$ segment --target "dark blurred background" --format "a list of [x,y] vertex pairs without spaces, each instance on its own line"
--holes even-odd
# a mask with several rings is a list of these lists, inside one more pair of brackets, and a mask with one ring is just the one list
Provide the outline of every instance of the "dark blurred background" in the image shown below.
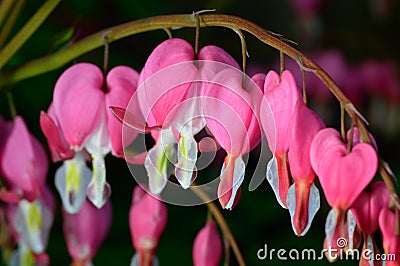
[[[246,1],[213,0],[205,1],[139,1],[119,0],[107,1],[85,0],[69,0],[63,2],[9,63],[6,67],[12,67],[56,51],[73,42],[104,28],[150,16],[179,13],[189,13],[206,9],[216,9],[216,13],[236,15],[250,20],[265,28],[297,43],[296,47],[326,68],[328,72],[355,102],[356,107],[360,109],[370,123],[370,129],[376,138],[381,156],[390,163],[395,173],[400,175],[400,159],[398,155],[400,128],[400,94],[399,71],[400,56],[399,47],[400,10],[398,0],[372,0],[298,1],[292,0]],[[248,191],[249,180],[244,181],[240,203],[234,210],[223,212],[239,244],[248,265],[280,265],[291,262],[262,260],[257,259],[256,252],[267,243],[268,249],[313,248],[318,251],[322,249],[325,218],[329,208],[323,197],[321,207],[308,234],[300,238],[294,235],[291,227],[289,213],[278,205],[271,189],[266,181],[252,193]],[[113,223],[110,233],[94,260],[94,265],[129,265],[131,257],[134,253],[128,225],[128,215],[133,188],[135,184],[124,161],[116,159],[109,155],[106,160],[107,178],[112,187]],[[190,207],[180,207],[168,205],[168,223],[157,250],[157,255],[162,265],[191,265],[192,244],[195,236],[205,223],[207,212],[206,206]],[[79,58],[59,69],[18,83],[12,90],[18,114],[24,117],[30,130],[48,148],[38,123],[40,110],[47,110],[52,98],[52,90],[58,76],[72,63],[87,61],[103,66],[103,49],[98,49]],[[130,66],[140,71],[147,57],[158,44],[168,37],[162,30],[129,37],[110,44],[109,68],[122,64]],[[248,47],[248,74],[277,70],[279,53],[247,34],[246,39]],[[327,125],[338,127],[339,106],[320,83],[310,78],[308,83],[310,105],[321,114]],[[219,45],[241,62],[240,41],[232,30],[219,28],[208,28],[200,30],[200,47],[210,44]],[[48,245],[48,251],[51,258],[51,265],[69,265],[70,261],[63,238],[61,213],[58,209]],[[38,8],[42,1],[27,1],[11,33],[16,32]],[[194,45],[195,29],[180,29],[172,32],[175,37],[182,37]],[[5,95],[0,94],[0,115],[6,118],[10,117]],[[329,262],[323,261],[296,261],[296,265],[325,264]],[[53,177],[58,165],[52,164],[48,177],[49,183],[53,186]],[[339,265],[358,265],[355,261],[339,261]],[[237,265],[232,253],[230,265]],[[287,60],[288,69],[295,64]]]

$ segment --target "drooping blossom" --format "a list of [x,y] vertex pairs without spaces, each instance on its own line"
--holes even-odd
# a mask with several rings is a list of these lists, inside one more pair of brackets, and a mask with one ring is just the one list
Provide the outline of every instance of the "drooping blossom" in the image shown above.
[[[165,186],[168,178],[175,168],[171,166],[171,162],[178,166],[175,174],[182,187],[186,189],[190,186],[197,156],[197,144],[193,136],[205,126],[201,122],[195,125],[190,121],[185,125],[185,119],[180,114],[194,115],[196,104],[195,98],[197,91],[191,85],[197,74],[197,67],[191,62],[194,58],[194,52],[192,46],[182,39],[168,39],[155,48],[147,60],[139,78],[139,88],[137,92],[138,103],[148,126],[162,128],[162,131],[152,129],[151,133],[156,142],[154,147],[150,149],[145,161],[145,166],[148,174],[150,191],[155,194],[160,193]],[[177,142],[179,147],[174,147]],[[136,105],[130,108],[138,108]]]
[[167,221],[167,209],[164,203],[154,196],[147,193],[139,185],[135,187],[132,199],[132,203],[129,214],[129,221],[130,229],[133,245],[137,252],[132,259],[132,265],[147,266],[153,265],[154,255],[160,238],[165,228]]
[[267,168],[267,179],[273,189],[277,199],[282,207],[287,208],[287,195],[291,180],[289,169],[288,155],[291,135],[291,120],[294,113],[297,102],[301,101],[300,93],[295,80],[291,72],[285,70],[280,77],[275,71],[270,71],[266,77],[264,87],[264,101],[262,101],[260,109],[260,117],[263,130],[267,138],[269,147],[274,157],[269,162]]
[[18,204],[10,203],[7,206],[7,216],[15,242],[18,244],[18,249],[14,251],[10,260],[10,265],[19,265],[30,260],[33,266],[35,262],[40,265],[50,265],[50,259],[45,251],[48,241],[50,230],[54,220],[55,208],[55,200],[50,188],[46,187],[45,186],[42,198],[38,198],[31,202],[23,198]]
[[[111,192],[111,188],[106,181],[106,176],[104,156],[110,152],[117,157],[124,157],[123,149],[128,143],[122,143],[122,126],[112,115],[108,108],[109,105],[125,108],[136,89],[138,77],[138,72],[126,66],[120,66],[113,68],[108,74],[105,82],[103,74],[97,66],[87,63],[79,63],[67,69],[59,78],[55,86],[52,103],[47,114],[42,112],[40,121],[42,130],[47,138],[54,161],[61,160],[65,162],[56,175],[56,184],[67,211],[73,213],[78,211],[84,199],[84,193],[99,208],[105,203]],[[93,172],[90,173],[85,161],[85,153],[89,153],[92,160]],[[131,140],[137,135],[132,135]],[[88,178],[89,174],[93,177]]]
[[357,224],[364,236],[363,251],[368,250],[370,258],[369,259],[364,256],[360,257],[360,265],[370,265],[370,261],[375,262],[372,261],[375,256],[379,251],[374,240],[374,234],[379,227],[379,215],[381,210],[389,206],[390,200],[390,194],[384,182],[382,181],[377,181],[370,186],[370,188],[366,188],[359,196],[352,206],[351,210],[357,222]]
[[[356,222],[352,212],[346,213],[361,193],[373,178],[377,170],[378,162],[376,151],[372,145],[356,141],[352,148],[348,150],[347,145],[342,142],[340,135],[334,128],[327,128],[320,131],[314,138],[311,145],[310,156],[312,166],[319,179],[328,203],[332,208],[328,215],[326,222],[325,229],[328,247],[335,248],[337,243],[333,237],[348,237],[349,243],[353,242],[351,238],[355,229]],[[344,223],[347,223],[349,230],[343,232]],[[352,249],[351,244],[348,248]],[[341,235],[346,232],[345,236]]]
[[23,119],[19,116],[12,122],[5,122],[2,129],[4,136],[1,142],[3,142],[0,148],[0,165],[2,177],[8,186],[9,192],[4,194],[3,200],[6,198],[14,198],[14,202],[20,198],[24,198],[30,201],[43,197],[44,190],[48,167],[48,160],[45,152],[43,148],[36,138],[30,133]]
[[[201,49],[197,56],[198,61],[194,61],[194,52],[192,46],[182,39],[170,39],[160,44],[149,57],[141,73],[139,80],[140,85],[137,94],[137,100],[143,115],[146,119],[146,124],[142,126],[133,125],[138,119],[130,119],[132,121],[131,128],[143,128],[146,133],[150,131],[156,143],[149,151],[145,161],[145,166],[148,174],[150,191],[154,194],[160,193],[164,188],[170,175],[174,173],[181,186],[186,189],[190,186],[196,175],[196,163],[198,151],[198,145],[194,137],[205,125],[202,110],[202,93],[214,77],[216,73],[230,66],[236,68],[240,68],[233,58],[219,47],[213,46],[207,46]],[[125,121],[129,126],[130,109],[137,109],[137,104],[130,105],[125,115]]]
[[218,189],[218,194],[219,200],[223,208],[232,209],[237,202],[240,191],[240,186],[243,181],[245,172],[245,164],[243,157],[259,143],[260,139],[260,129],[258,115],[258,111],[262,98],[262,92],[258,85],[251,78],[243,88],[243,73],[237,69],[231,68],[226,68],[218,73],[204,90],[202,100],[202,110],[207,123],[207,127],[219,144],[227,152],[220,176],[221,180]]
[[36,138],[30,133],[24,121],[21,117],[17,116],[11,123],[0,119],[0,172],[6,184],[7,190],[2,190],[0,194],[0,198],[5,202],[6,214],[8,222],[14,241],[18,244],[18,248],[11,256],[10,263],[14,263],[18,264],[25,259],[30,259],[31,263],[49,264],[49,259],[45,251],[47,244],[50,229],[52,225],[55,211],[55,203],[52,193],[46,184],[46,179],[48,168],[48,160],[45,152],[43,148]]
[[72,266],[80,266],[91,265],[91,262],[95,256],[99,247],[101,246],[107,235],[111,225],[112,211],[111,202],[108,200],[103,207],[99,209],[86,199],[78,212],[73,214],[67,212],[63,209],[63,229],[69,255],[70,255],[73,261]]
[[314,217],[320,206],[320,199],[319,192],[314,183],[316,175],[311,165],[310,158],[310,151],[311,143],[316,134],[325,127],[323,122],[317,114],[306,106],[302,101],[297,101],[291,121],[291,132],[288,156],[290,172],[295,183],[288,190],[287,204],[292,220],[292,225],[294,230],[297,235],[304,235],[308,230]]
[[194,266],[218,266],[222,255],[222,242],[219,234],[217,228],[215,221],[207,221],[206,225],[199,231],[194,241],[193,250],[192,254]]
[[382,209],[379,215],[379,227],[382,233],[382,236],[384,252],[387,258],[386,262],[386,266],[395,266],[399,265],[400,243],[399,226],[400,220],[400,216],[393,211],[389,207],[385,207],[387,208]]

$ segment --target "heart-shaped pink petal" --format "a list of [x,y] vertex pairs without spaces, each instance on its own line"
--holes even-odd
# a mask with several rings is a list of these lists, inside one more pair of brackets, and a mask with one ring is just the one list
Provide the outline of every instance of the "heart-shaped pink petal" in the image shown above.
[[137,95],[140,108],[149,126],[162,125],[166,127],[170,125],[163,125],[167,118],[172,123],[171,113],[180,103],[186,99],[192,82],[197,74],[198,70],[192,61],[194,60],[194,52],[192,47],[187,41],[180,39],[174,38],[165,41],[155,48],[147,60],[139,78]]
[[339,132],[333,128],[324,128],[326,129],[320,131],[314,138],[311,145],[310,152],[310,160],[312,167],[317,174],[319,169],[319,164],[322,162],[321,157],[328,149],[337,145],[344,145],[344,144],[341,140],[341,138]]
[[[283,153],[288,150],[290,133],[290,120],[297,102],[300,100],[300,93],[293,75],[288,71],[284,71],[280,77],[275,71],[270,71],[266,77],[264,85],[264,99],[261,104],[260,114],[261,122],[264,132],[266,135],[270,149],[274,154],[279,153]],[[270,113],[271,111],[274,122],[272,127],[271,125],[271,117]]]
[[61,128],[66,140],[71,146],[80,147],[86,138],[94,129],[98,124],[99,112],[105,112],[104,107],[104,94],[101,89],[103,85],[103,74],[97,66],[87,63],[79,63],[67,69],[59,78],[55,86],[53,98],[54,109]]
[[354,146],[351,152],[347,153],[345,143],[338,143],[337,139],[338,133],[329,129],[323,129],[315,137],[311,145],[311,159],[314,170],[318,175],[327,200],[331,207],[342,209],[348,209],[353,203],[363,190],[371,181],[376,173],[378,162],[378,158],[375,149],[370,145],[366,143],[360,143]]

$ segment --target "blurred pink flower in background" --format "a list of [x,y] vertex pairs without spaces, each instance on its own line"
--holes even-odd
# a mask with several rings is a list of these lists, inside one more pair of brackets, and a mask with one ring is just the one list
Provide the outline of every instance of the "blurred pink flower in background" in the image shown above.
[[90,264],[107,235],[111,225],[112,215],[112,209],[109,199],[103,207],[99,209],[86,199],[78,212],[73,214],[68,213],[63,208],[63,229],[68,251],[72,259],[72,266],[85,266]]
[[207,221],[206,225],[198,232],[194,241],[193,250],[192,254],[194,266],[218,266],[222,256],[222,243],[215,221]]
[[132,203],[129,214],[129,223],[133,245],[137,252],[132,259],[131,265],[148,266],[153,265],[153,261],[155,260],[155,252],[160,238],[165,228],[167,221],[167,209],[164,203],[159,200],[159,199],[143,190],[138,184],[134,190],[132,197]]

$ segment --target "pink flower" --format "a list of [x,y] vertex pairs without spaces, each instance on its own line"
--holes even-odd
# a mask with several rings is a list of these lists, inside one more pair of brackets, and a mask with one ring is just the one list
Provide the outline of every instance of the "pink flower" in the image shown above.
[[383,246],[385,253],[390,260],[388,259],[386,263],[387,266],[392,266],[399,265],[400,243],[400,236],[396,230],[396,226],[398,226],[400,222],[400,216],[395,214],[392,210],[387,207],[380,212],[379,217],[379,226],[382,233],[383,241]]
[[[104,163],[104,156],[111,151],[116,157],[124,157],[123,148],[130,143],[122,143],[122,126],[112,115],[108,109],[108,105],[125,108],[136,89],[138,77],[138,73],[129,67],[119,66],[112,69],[108,74],[105,83],[102,71],[97,66],[87,63],[80,63],[69,68],[59,78],[55,86],[52,104],[47,114],[41,113],[41,127],[48,140],[54,161],[58,160],[71,161],[72,165],[65,165],[58,172],[56,183],[67,211],[72,213],[78,211],[84,199],[83,193],[87,194],[90,200],[99,208],[104,204],[111,193],[111,189],[106,181],[106,175]],[[93,174],[91,180],[87,180],[87,171],[82,151],[88,152],[92,156]],[[133,133],[128,139],[132,141],[137,135]]]
[[198,54],[199,61],[194,61],[194,51],[190,44],[180,39],[170,39],[157,46],[148,59],[140,75],[139,81],[140,85],[137,94],[137,101],[143,116],[146,121],[145,125],[140,126],[140,119],[135,119],[134,115],[130,115],[138,106],[134,103],[128,107],[128,112],[121,111],[125,114],[125,122],[132,128],[146,133],[150,131],[157,143],[149,151],[145,161],[145,167],[148,174],[150,191],[154,194],[160,193],[166,185],[169,177],[173,171],[182,188],[187,189],[191,184],[196,176],[196,163],[198,151],[198,145],[194,137],[205,125],[200,103],[202,100],[200,95],[216,73],[227,67],[226,63],[238,68],[237,64],[228,53],[215,46],[205,46]]
[[[45,151],[41,145],[29,131],[23,119],[19,116],[12,122],[4,122],[0,119],[0,123],[3,124],[1,131],[4,136],[0,142],[0,171],[12,194],[16,194],[15,198],[23,197],[30,201],[34,201],[35,199],[43,197],[44,190],[48,167],[48,160]],[[9,194],[5,197],[11,197]]]
[[[320,131],[313,139],[310,152],[311,165],[318,176],[325,195],[329,205],[333,208],[328,215],[325,229],[328,240],[328,245],[331,246],[333,236],[339,225],[337,221],[344,221],[343,216],[355,201],[364,189],[372,180],[376,172],[378,164],[378,158],[375,149],[370,145],[366,143],[359,143],[355,144],[350,152],[347,152],[347,146],[342,141],[338,132],[332,128],[327,128]],[[355,220],[353,216],[349,225],[354,228],[355,226]]]
[[[320,131],[315,137],[311,145],[310,157],[313,168],[319,177],[320,181],[326,197],[331,207],[346,210],[351,206],[363,190],[370,182],[376,173],[378,161],[377,155],[375,150],[370,144],[364,143],[357,143],[348,154],[346,144],[341,141],[339,133],[335,129],[327,128]],[[354,180],[349,185],[348,180]]]
[[390,194],[384,182],[382,181],[377,181],[371,185],[371,187],[362,192],[352,206],[351,209],[356,219],[358,225],[362,232],[367,235],[373,235],[375,231],[379,228],[379,215],[380,211],[389,205],[390,201]]
[[[161,128],[162,130],[152,130],[151,134],[157,143],[149,151],[145,161],[145,166],[149,179],[149,188],[152,193],[157,194],[163,190],[171,173],[175,170],[175,176],[183,188],[187,189],[192,182],[197,156],[197,144],[193,136],[204,127],[204,123],[194,123],[192,119],[196,112],[196,99],[197,89],[191,85],[198,71],[193,63],[194,51],[190,44],[183,40],[174,38],[165,41],[155,48],[149,57],[140,75],[137,97],[140,108],[148,126],[152,128]],[[133,110],[139,107],[129,105]],[[174,170],[171,163],[176,165]],[[179,147],[174,147],[177,142]]]
[[111,203],[109,199],[104,206],[100,209],[96,207],[89,201],[85,200],[78,213],[71,214],[63,210],[63,215],[64,219],[63,224],[63,229],[68,251],[73,260],[73,265],[86,265],[86,263],[90,263],[95,256],[98,249],[106,237],[111,225],[112,212]]
[[[351,210],[357,222],[358,226],[364,235],[364,241],[363,250],[367,249],[376,252],[380,252],[376,245],[374,241],[374,235],[375,231],[379,228],[379,215],[381,210],[389,206],[390,200],[390,194],[384,182],[382,181],[377,181],[371,185],[371,187],[364,190],[353,204]],[[360,266],[362,261],[364,265],[369,265],[368,260],[363,256],[360,260]],[[371,260],[373,257],[371,253]]]
[[41,198],[37,198],[31,202],[25,199],[20,200],[18,204],[7,204],[7,217],[14,239],[18,245],[18,250],[15,251],[11,259],[13,265],[20,265],[20,262],[30,259],[41,265],[49,265],[49,258],[45,251],[51,227],[53,223],[55,210],[55,200],[50,188],[45,187]]
[[145,192],[140,186],[136,186],[134,190],[129,216],[129,220],[131,235],[133,242],[133,244],[138,254],[134,256],[133,260],[138,260],[138,265],[145,266],[152,265],[155,251],[161,235],[165,228],[167,221],[167,207],[159,199]]
[[293,116],[291,120],[292,124],[288,157],[290,170],[294,183],[288,190],[287,204],[292,220],[292,225],[294,230],[297,235],[304,235],[308,230],[314,217],[320,206],[320,199],[319,192],[314,183],[316,175],[311,165],[310,158],[310,149],[312,140],[319,131],[325,127],[323,122],[317,114],[310,109],[301,101],[297,101]]
[[200,230],[195,239],[193,247],[193,260],[194,266],[218,266],[221,259],[222,253],[222,242],[217,229],[216,223],[213,221],[207,221],[206,225]]
[[268,164],[267,169],[267,179],[272,187],[278,201],[282,207],[287,208],[286,198],[290,184],[290,176],[289,172],[288,155],[291,135],[291,125],[292,117],[295,111],[295,107],[301,99],[300,93],[293,76],[290,71],[283,71],[281,78],[275,71],[270,71],[266,77],[264,87],[264,99],[261,104],[260,113],[261,124],[264,132],[267,138],[269,147],[273,154],[273,157]]
[[216,74],[212,81],[204,90],[202,100],[202,109],[207,123],[207,127],[222,148],[227,152],[221,172],[220,176],[221,180],[218,189],[218,194],[219,200],[223,208],[232,209],[237,201],[236,197],[240,191],[240,186],[244,179],[245,167],[243,156],[256,146],[260,140],[260,128],[257,116],[258,110],[262,97],[261,89],[253,80],[249,80],[245,90],[242,86],[243,73],[237,69],[231,68],[226,68]]

